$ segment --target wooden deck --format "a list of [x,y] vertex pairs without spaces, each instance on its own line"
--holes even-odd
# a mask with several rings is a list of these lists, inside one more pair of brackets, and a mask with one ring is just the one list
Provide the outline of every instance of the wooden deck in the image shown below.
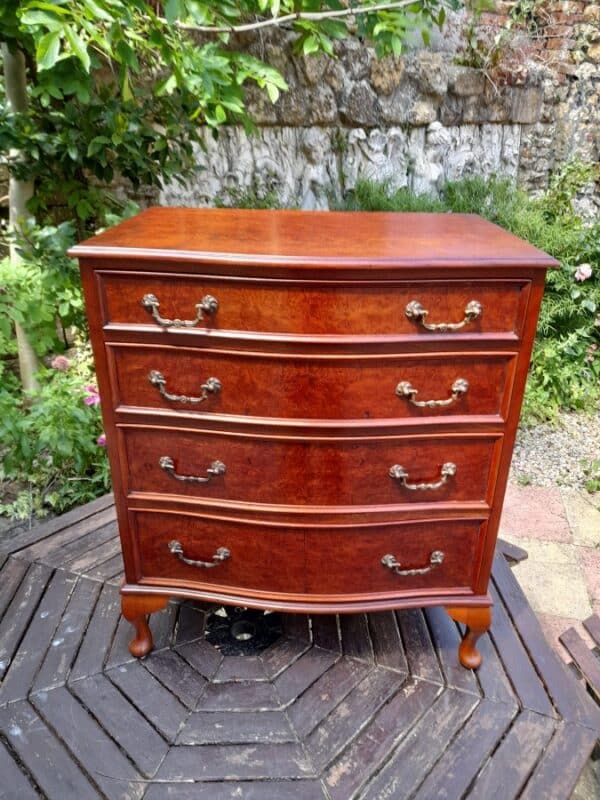
[[129,656],[130,625],[120,619],[118,588],[122,567],[111,497],[107,497],[4,542],[0,565],[0,797],[13,799],[208,800],[390,800],[447,798],[524,799],[568,798],[600,732],[600,710],[583,685],[548,646],[534,615],[501,553],[496,558],[493,576],[495,603],[491,636],[480,640],[485,663],[476,675],[457,666],[458,628],[441,609],[333,617],[284,616],[284,636],[257,656],[223,656],[202,637],[207,606],[174,602],[152,619],[156,650],[140,663]]

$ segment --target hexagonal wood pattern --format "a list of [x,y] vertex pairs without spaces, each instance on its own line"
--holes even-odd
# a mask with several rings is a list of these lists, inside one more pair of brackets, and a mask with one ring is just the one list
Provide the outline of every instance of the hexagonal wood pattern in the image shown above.
[[502,555],[497,556],[493,574],[495,605],[491,636],[482,637],[483,667],[475,674],[458,666],[456,652],[460,631],[441,608],[345,616],[283,616],[283,636],[258,655],[225,657],[203,638],[207,606],[175,601],[151,618],[156,650],[140,662],[129,655],[130,625],[120,618],[118,585],[121,569],[117,532],[110,496],[6,541],[0,564],[0,797],[12,799],[86,800],[93,797],[115,800],[379,800],[418,798],[568,798],[600,732],[600,710],[547,644],[534,615]]

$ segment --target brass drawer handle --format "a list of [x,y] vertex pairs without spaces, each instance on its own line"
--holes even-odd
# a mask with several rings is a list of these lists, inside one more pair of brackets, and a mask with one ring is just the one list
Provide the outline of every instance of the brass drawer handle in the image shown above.
[[196,316],[193,320],[170,319],[164,318],[160,316],[159,309],[160,304],[158,298],[153,294],[145,294],[141,300],[141,304],[151,315],[157,324],[164,328],[170,327],[181,328],[194,327],[204,319],[204,314],[214,314],[218,309],[218,301],[213,295],[206,295],[202,298],[201,302],[195,305],[196,311]]
[[457,471],[456,463],[448,462],[443,464],[440,474],[440,480],[433,483],[417,483],[411,484],[407,482],[409,475],[403,467],[397,464],[390,467],[389,472],[390,477],[400,481],[404,488],[411,490],[435,490],[440,488],[447,482],[448,478],[454,476]]
[[203,402],[208,399],[210,392],[215,394],[221,391],[222,387],[220,380],[214,377],[209,377],[204,384],[201,385],[202,393],[200,396],[190,396],[173,394],[168,392],[166,388],[166,380],[163,374],[153,369],[148,375],[148,379],[151,384],[157,387],[162,397],[166,400],[172,402],[178,402],[195,404]]
[[222,462],[218,460],[212,462],[206,471],[207,477],[199,476],[190,476],[178,474],[175,470],[174,461],[170,456],[162,456],[159,460],[159,467],[173,478],[179,481],[206,484],[214,477],[226,474],[226,465]]
[[461,322],[455,323],[441,323],[433,324],[425,321],[429,313],[418,300],[413,300],[406,305],[405,312],[408,319],[417,321],[422,327],[429,331],[442,332],[446,332],[455,331],[461,329],[472,321],[481,316],[483,309],[482,304],[476,300],[471,300],[465,307],[465,317]]
[[185,557],[182,544],[178,540],[173,540],[168,543],[168,548],[171,554],[175,555],[180,560],[190,566],[201,568],[212,568],[218,565],[224,561],[230,558],[230,550],[224,547],[219,547],[216,552],[212,557],[211,561],[193,560]]
[[396,388],[396,393],[399,397],[403,397],[408,399],[410,403],[417,407],[424,408],[431,408],[448,406],[455,402],[464,394],[466,394],[469,388],[469,384],[467,380],[459,377],[452,385],[451,390],[451,397],[444,400],[435,400],[419,401],[414,398],[419,392],[407,381],[403,381],[398,384]]
[[427,574],[435,568],[443,563],[445,556],[443,552],[436,550],[430,554],[429,565],[421,568],[405,569],[400,569],[401,564],[396,559],[394,555],[390,554],[384,555],[381,560],[382,565],[390,569],[398,575],[405,576],[411,576]]

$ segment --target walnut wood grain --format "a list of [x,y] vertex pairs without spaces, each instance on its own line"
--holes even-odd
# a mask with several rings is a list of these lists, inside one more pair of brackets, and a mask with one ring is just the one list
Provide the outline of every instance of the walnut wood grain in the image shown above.
[[[159,428],[120,427],[124,441],[123,456],[128,466],[128,479],[130,492],[228,500],[249,503],[280,503],[286,505],[314,506],[349,505],[361,506],[390,504],[484,502],[492,491],[494,452],[502,439],[483,435],[455,435],[420,437],[393,436],[344,439],[258,437],[212,432],[190,432]],[[433,490],[408,490],[389,475],[390,466],[401,464],[409,474],[411,482],[433,482],[438,481],[442,465],[448,462],[456,463],[457,471],[441,488]],[[201,485],[174,480],[158,465],[161,456],[169,456],[174,460],[176,472],[183,475],[204,475],[207,468],[215,459],[226,464],[226,472]]]
[[103,299],[104,324],[141,325],[151,330],[161,329],[142,305],[142,298],[150,292],[157,297],[166,316],[190,319],[195,317],[195,307],[207,293],[214,296],[220,305],[214,314],[206,315],[199,327],[187,329],[187,333],[202,336],[209,330],[226,330],[310,335],[329,334],[343,335],[418,334],[426,339],[434,334],[406,316],[405,310],[410,301],[417,300],[429,311],[427,322],[457,322],[464,319],[466,305],[473,300],[480,301],[483,313],[456,333],[447,333],[448,337],[499,332],[509,332],[520,335],[522,325],[521,304],[527,300],[528,282],[475,279],[451,280],[441,283],[418,280],[389,283],[346,282],[340,281],[327,284],[261,279],[230,280],[203,279],[180,275],[142,274],[106,274],[101,278],[100,292]]
[[[469,355],[460,354],[395,356],[369,355],[321,356],[280,353],[271,355],[232,353],[181,347],[133,346],[108,346],[107,353],[116,377],[114,402],[116,407],[160,409],[177,414],[182,412],[202,415],[221,414],[239,417],[292,418],[301,413],[305,419],[357,420],[362,419],[417,420],[480,415],[501,418],[505,413],[512,382],[515,356],[480,353]],[[200,385],[210,376],[217,376],[223,384],[222,391],[210,397],[206,403],[192,407],[188,404],[165,401],[147,378],[152,370],[160,370],[172,392],[191,396],[200,394]],[[448,407],[419,408],[397,394],[396,387],[402,381],[409,381],[418,391],[417,400],[444,399],[450,397],[452,385],[459,377],[468,381],[468,391]]]

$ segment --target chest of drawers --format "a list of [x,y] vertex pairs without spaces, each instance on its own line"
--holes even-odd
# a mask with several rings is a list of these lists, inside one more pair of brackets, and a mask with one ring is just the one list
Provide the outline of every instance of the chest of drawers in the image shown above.
[[154,208],[77,246],[95,357],[125,565],[121,610],[136,627],[131,653],[142,656],[153,646],[146,616],[175,596],[291,612],[342,613],[440,604],[467,628],[458,655],[468,668],[481,663],[475,641],[490,625],[489,575],[546,270],[556,263],[542,252],[476,216],[461,215],[164,209]]

